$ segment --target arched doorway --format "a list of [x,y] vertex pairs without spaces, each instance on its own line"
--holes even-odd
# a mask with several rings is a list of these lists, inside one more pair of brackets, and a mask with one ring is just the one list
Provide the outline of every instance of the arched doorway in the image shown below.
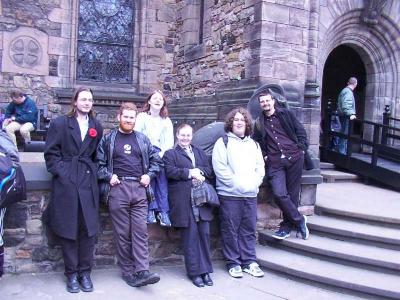
[[[358,85],[354,92],[354,94],[356,101],[356,113],[358,119],[364,119],[365,107],[366,70],[363,62],[359,54],[352,48],[346,45],[340,45],[333,50],[329,55],[324,65],[322,85],[321,106],[321,119],[324,120],[329,100],[332,104],[332,108],[336,110],[337,102],[337,98],[340,92],[347,84],[348,79],[352,76],[358,78]],[[354,133],[361,136],[363,134],[360,126],[355,125]]]

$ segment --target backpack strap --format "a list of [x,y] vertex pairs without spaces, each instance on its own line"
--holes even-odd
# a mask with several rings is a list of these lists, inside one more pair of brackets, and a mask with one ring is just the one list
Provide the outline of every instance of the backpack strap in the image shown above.
[[228,134],[224,134],[222,137],[225,147],[227,148],[227,146],[229,139],[227,135]]

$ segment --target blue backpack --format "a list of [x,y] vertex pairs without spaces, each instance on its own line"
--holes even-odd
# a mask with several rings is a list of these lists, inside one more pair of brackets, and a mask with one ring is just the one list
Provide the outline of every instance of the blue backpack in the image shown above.
[[18,201],[26,200],[26,182],[24,174],[20,166],[14,167],[10,156],[4,153],[0,152],[0,209]]

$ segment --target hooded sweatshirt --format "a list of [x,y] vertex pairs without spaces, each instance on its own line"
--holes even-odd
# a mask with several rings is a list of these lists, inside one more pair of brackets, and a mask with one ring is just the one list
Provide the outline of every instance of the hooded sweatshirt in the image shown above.
[[214,171],[216,175],[216,190],[219,195],[235,197],[256,197],[264,176],[265,175],[264,162],[260,146],[251,138],[247,136],[242,139],[229,131],[227,144],[226,147],[222,138],[218,139],[213,149],[212,160]]

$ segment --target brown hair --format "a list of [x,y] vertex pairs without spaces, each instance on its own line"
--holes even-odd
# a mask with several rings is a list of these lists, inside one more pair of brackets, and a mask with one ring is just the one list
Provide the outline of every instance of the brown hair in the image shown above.
[[176,132],[176,134],[179,134],[180,130],[186,127],[188,127],[192,129],[192,133],[193,131],[193,127],[188,124],[184,123],[182,124],[181,124],[177,127]]
[[261,97],[270,95],[273,100],[274,98],[271,92],[269,91],[271,90],[267,90],[265,91],[260,92],[259,96],[258,94],[258,99],[259,101]]
[[243,115],[245,120],[246,126],[245,132],[245,136],[249,136],[251,135],[253,131],[252,126],[252,121],[251,117],[249,113],[245,108],[241,107],[240,107],[230,111],[227,115],[225,119],[225,123],[224,128],[226,132],[232,132],[234,118],[237,113],[239,113]]
[[[88,87],[84,86],[81,86],[75,90],[73,98],[71,100],[71,105],[70,103],[71,108],[69,112],[66,115],[70,117],[72,117],[76,115],[76,109],[75,104],[77,101],[79,94],[84,91],[90,92],[92,95],[92,96],[94,95],[92,90]],[[93,107],[92,108],[87,115],[90,117],[94,117],[95,115],[95,113]]]
[[142,109],[140,110],[143,112],[147,112],[150,110],[150,106],[149,102],[152,96],[157,93],[161,94],[162,97],[164,102],[162,107],[160,111],[160,117],[164,118],[168,117],[167,101],[165,95],[159,90],[155,90],[148,96]]
[[347,83],[349,85],[354,85],[358,83],[357,78],[355,77],[350,77]]
[[134,103],[130,102],[126,102],[122,103],[119,109],[118,115],[122,115],[123,111],[126,110],[132,110],[136,112],[137,114],[138,110],[137,107]]
[[19,90],[12,90],[10,93],[11,100],[12,98],[13,100],[17,98],[25,96],[26,95]]

